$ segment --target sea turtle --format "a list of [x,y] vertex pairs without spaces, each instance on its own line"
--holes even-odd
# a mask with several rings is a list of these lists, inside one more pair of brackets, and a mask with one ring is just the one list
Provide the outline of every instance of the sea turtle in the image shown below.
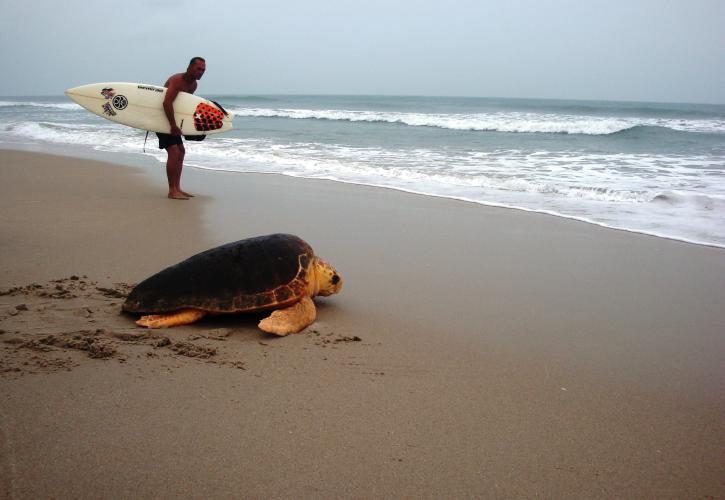
[[123,305],[124,312],[146,314],[135,323],[150,328],[162,328],[193,323],[208,314],[248,312],[275,309],[270,316],[260,321],[259,326],[264,331],[282,336],[301,331],[316,319],[316,309],[311,297],[318,295],[326,296],[339,292],[342,286],[342,279],[332,266],[315,255],[310,245],[297,236],[286,234],[273,234],[233,242],[199,253],[148,278],[134,288]]

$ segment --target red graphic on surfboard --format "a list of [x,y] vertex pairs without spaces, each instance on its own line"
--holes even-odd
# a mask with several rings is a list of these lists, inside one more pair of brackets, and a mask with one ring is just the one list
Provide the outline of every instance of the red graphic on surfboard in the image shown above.
[[197,104],[194,114],[194,123],[196,131],[205,131],[216,130],[222,128],[224,116],[223,112],[214,107],[204,103]]

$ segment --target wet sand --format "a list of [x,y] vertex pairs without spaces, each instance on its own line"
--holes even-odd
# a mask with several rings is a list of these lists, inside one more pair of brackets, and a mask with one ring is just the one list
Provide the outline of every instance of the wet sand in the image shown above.
[[[154,498],[176,496],[200,498],[541,497],[719,498],[725,495],[725,250],[617,231],[549,216],[331,182],[186,169],[183,188],[199,195],[191,201],[166,200],[163,166],[150,160],[138,167],[22,152],[0,151],[0,436],[2,440],[0,498]],[[146,276],[206,248],[249,236],[287,231],[302,236],[346,278],[342,294],[317,300],[319,321],[300,334],[278,339],[256,329],[259,316],[212,318],[191,326],[152,332],[136,328],[131,317],[119,313],[124,294]]]

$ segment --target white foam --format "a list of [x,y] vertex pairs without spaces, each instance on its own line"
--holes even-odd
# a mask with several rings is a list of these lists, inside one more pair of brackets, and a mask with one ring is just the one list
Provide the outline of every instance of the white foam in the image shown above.
[[[457,189],[477,189],[482,192],[494,191],[543,195],[550,198],[565,198],[610,203],[647,203],[679,186],[683,191],[700,189],[712,194],[725,193],[721,173],[725,165],[713,165],[712,175],[702,168],[708,159],[698,156],[675,156],[620,154],[615,155],[541,152],[533,154],[515,150],[459,152],[420,148],[412,150],[351,147],[318,143],[275,144],[270,140],[226,138],[221,137],[193,145],[186,156],[200,165],[217,165],[221,168],[243,171],[248,170],[276,173],[282,172],[299,176],[344,179],[365,183],[385,182],[392,185],[396,183],[449,191]],[[103,125],[71,125],[49,122],[18,122],[6,126],[7,133],[35,140],[88,146],[111,151],[138,151],[142,144],[142,132],[108,122]]]
[[81,106],[75,103],[48,103],[28,101],[0,101],[0,107],[30,107],[49,108],[65,110],[79,110],[83,109]]
[[115,151],[125,151],[136,147],[139,136],[144,137],[138,131],[110,122],[105,126],[89,125],[72,125],[50,122],[17,122],[6,125],[5,130],[14,136],[32,140],[52,143],[88,146],[98,150]]
[[[547,151],[530,152],[514,149],[487,151],[447,148],[357,147],[319,142],[283,143],[268,139],[242,138],[225,135],[187,146],[187,164],[215,170],[270,173],[384,187],[428,195],[459,199],[494,206],[503,206],[573,218],[601,225],[712,245],[725,246],[725,159],[704,155],[641,154],[623,153],[618,154]],[[5,122],[0,127],[0,142],[18,139],[46,143],[67,144],[113,152],[141,152],[144,132],[94,118],[93,123],[73,124],[48,120],[37,122],[23,121]],[[165,153],[156,149],[154,144],[147,154],[165,162]]]
[[466,114],[440,114],[339,110],[285,109],[231,107],[236,117],[252,117],[329,120],[334,121],[395,123],[418,127],[430,127],[454,130],[509,132],[518,133],[549,133],[599,135],[607,135],[631,129],[640,126],[655,126],[690,132],[725,133],[725,120],[685,120],[605,117],[553,114],[512,112]]

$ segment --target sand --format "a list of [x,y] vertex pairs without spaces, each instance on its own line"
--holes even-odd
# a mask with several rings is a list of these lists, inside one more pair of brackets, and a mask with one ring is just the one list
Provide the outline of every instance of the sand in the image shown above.
[[[371,498],[375,497],[722,498],[725,491],[725,250],[596,227],[555,217],[331,182],[186,169],[183,186],[199,196],[189,201],[165,200],[163,166],[149,159],[134,166],[24,152],[0,152],[0,498]],[[160,331],[141,330],[119,308],[128,289],[150,274],[206,248],[249,236],[287,231],[302,236],[346,278],[340,295],[317,299],[318,321],[301,333],[280,339],[257,330],[258,315],[206,319],[195,325]]]

